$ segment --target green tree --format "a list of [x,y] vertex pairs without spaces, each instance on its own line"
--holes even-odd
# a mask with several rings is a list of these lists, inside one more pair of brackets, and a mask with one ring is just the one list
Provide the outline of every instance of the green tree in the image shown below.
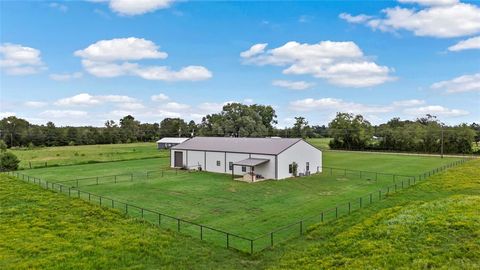
[[18,159],[13,153],[9,152],[2,152],[0,155],[0,171],[9,171],[16,170],[18,169],[18,165],[20,161]]
[[370,123],[361,115],[355,115],[348,113],[337,113],[336,117],[330,122],[328,126],[333,139],[330,143],[330,147],[333,149],[343,149],[356,150],[365,149],[369,144],[372,138],[373,134],[373,129]]

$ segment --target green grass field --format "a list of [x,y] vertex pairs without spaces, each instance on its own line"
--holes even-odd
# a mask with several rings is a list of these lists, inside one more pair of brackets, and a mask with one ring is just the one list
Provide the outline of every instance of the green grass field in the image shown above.
[[478,210],[480,199],[480,160],[473,160],[432,177],[411,188],[392,195],[387,198],[339,219],[313,227],[303,236],[253,256],[246,255],[140,223],[109,210],[105,210],[77,199],[73,199],[0,174],[0,239],[0,268],[5,269],[219,269],[314,269],[329,268],[352,269],[390,269],[400,267],[406,269],[442,268],[447,269],[479,269],[480,265],[480,218]]
[[133,143],[129,144],[117,144],[95,145],[74,146],[52,147],[48,147],[32,149],[13,149],[12,151],[21,161],[20,168],[39,167],[52,166],[78,164],[98,162],[102,162],[137,159],[155,157],[164,157],[168,155],[168,151],[160,151],[156,149],[156,143]]
[[326,150],[330,149],[329,144],[331,138],[307,138],[306,141],[318,148],[322,150]]
[[[93,185],[96,179],[78,180],[81,190],[108,197],[197,223],[212,227],[249,238],[253,238],[264,235],[277,228],[320,213],[322,211],[351,200],[356,202],[359,197],[363,197],[393,183],[392,175],[381,175],[375,178],[375,174],[363,172],[361,179],[358,172],[335,170],[326,169],[322,174],[281,181],[267,181],[251,184],[232,180],[230,175],[201,172],[190,173],[182,172],[177,175],[174,171],[168,170],[169,159],[165,158],[149,159],[45,168],[25,170],[25,174],[51,181],[57,182],[79,178],[119,174],[135,173],[135,180],[146,171],[165,170],[169,173],[162,176],[158,173],[150,174],[149,180],[131,181],[128,175],[118,179],[119,183],[113,184],[113,178],[109,178],[110,184]],[[442,159],[430,157],[352,153],[326,152],[324,156],[324,165],[332,167],[391,173],[414,176],[457,159],[451,158]],[[278,235],[278,238],[287,238],[298,233],[298,229],[292,229]],[[175,229],[176,224],[175,220],[164,221],[164,226]],[[257,245],[264,247],[268,245],[270,239],[265,239]],[[398,177],[394,180],[399,183],[406,177]],[[343,207],[340,214],[344,214],[347,208]],[[236,242],[244,249],[245,243]],[[224,239],[220,237],[217,242],[223,243]],[[68,183],[76,186],[76,180]],[[197,234],[196,229],[191,228],[193,234]],[[104,178],[100,178],[100,183],[104,182]],[[139,215],[138,211],[130,215]],[[305,227],[314,224],[308,222]],[[155,223],[156,217],[151,217]]]

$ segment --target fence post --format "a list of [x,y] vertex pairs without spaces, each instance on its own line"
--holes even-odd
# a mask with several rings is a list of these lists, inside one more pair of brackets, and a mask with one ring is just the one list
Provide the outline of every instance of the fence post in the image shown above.
[[159,212],[158,217],[158,225],[161,226],[161,215]]
[[335,210],[336,220],[338,217],[338,206],[336,206]]
[[250,244],[251,254],[253,254],[253,240],[250,240]]
[[371,192],[369,196],[370,200],[370,205],[372,202],[372,194]]
[[351,204],[349,200],[348,205],[348,214],[350,214],[351,210]]
[[378,179],[378,174],[379,173],[375,172],[375,181],[379,180]]
[[69,198],[71,195],[71,188],[69,187],[68,189],[69,193]]
[[321,212],[321,222],[325,221],[324,220],[324,212]]
[[96,179],[96,183],[98,186],[99,182],[99,177],[97,175]]
[[362,197],[360,197],[359,200],[360,208],[362,208]]
[[125,204],[125,211],[127,215],[128,213],[128,204]]
[[401,186],[403,190],[404,187],[404,181],[402,179]]
[[273,238],[274,240],[273,236],[273,232],[271,232],[270,236],[271,234],[271,247],[273,247],[274,243],[274,242]]
[[76,187],[80,186],[79,185],[78,179],[76,179]]
[[229,247],[229,233],[226,233],[226,237],[227,243],[226,241],[227,245],[227,250]]
[[300,235],[303,235],[303,221],[300,221]]
[[100,195],[99,198],[100,206],[102,206],[102,197]]
[[112,208],[114,208],[114,200],[112,198]]
[[145,209],[141,208],[141,216],[143,220],[144,218],[144,210]]
[[204,226],[200,225],[200,239],[203,240],[203,227]]
[[177,229],[179,233],[180,231],[180,219],[177,219]]

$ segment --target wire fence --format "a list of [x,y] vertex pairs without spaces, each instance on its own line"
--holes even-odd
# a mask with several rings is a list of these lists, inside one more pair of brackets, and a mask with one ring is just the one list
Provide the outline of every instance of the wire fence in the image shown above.
[[[279,227],[272,231],[254,238],[244,236],[190,221],[112,198],[80,190],[80,186],[143,180],[161,176],[167,176],[167,171],[151,171],[140,174],[127,174],[96,177],[81,178],[59,182],[48,181],[14,171],[5,173],[9,175],[30,183],[36,184],[46,189],[87,201],[100,206],[109,208],[139,220],[156,226],[185,234],[212,243],[252,254],[264,250],[284,241],[303,235],[311,226],[335,220],[371,204],[385,199],[392,194],[417,184],[431,176],[463,163],[469,159],[461,159],[415,176],[402,175],[365,171],[327,167],[323,167],[323,172],[335,176],[344,176],[353,175],[362,179],[368,179],[373,181],[388,180],[392,183],[375,191],[337,205],[331,208],[322,210],[316,214],[298,221]],[[189,172],[189,170],[168,170],[169,175]]]
[[87,164],[106,163],[112,162],[129,161],[134,160],[157,159],[168,159],[171,157],[161,155],[163,156],[155,156],[137,157],[133,159],[125,158],[98,159],[93,158],[88,160],[79,160],[71,162],[65,162],[64,160],[42,161],[26,161],[21,163],[21,169],[32,169],[52,167],[67,166]]

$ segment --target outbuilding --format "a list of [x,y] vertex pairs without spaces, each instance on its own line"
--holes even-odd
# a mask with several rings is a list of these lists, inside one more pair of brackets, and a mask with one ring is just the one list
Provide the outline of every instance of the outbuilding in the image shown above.
[[171,137],[165,137],[157,141],[157,148],[160,149],[168,149],[174,146],[184,142],[190,138]]
[[307,175],[322,172],[322,152],[318,149],[302,139],[294,138],[244,138],[222,137],[195,137],[186,141],[171,148],[171,168],[179,168],[198,169],[211,172],[224,173],[232,174],[234,178],[251,182],[269,179],[274,179],[278,180],[288,178],[297,175]]

